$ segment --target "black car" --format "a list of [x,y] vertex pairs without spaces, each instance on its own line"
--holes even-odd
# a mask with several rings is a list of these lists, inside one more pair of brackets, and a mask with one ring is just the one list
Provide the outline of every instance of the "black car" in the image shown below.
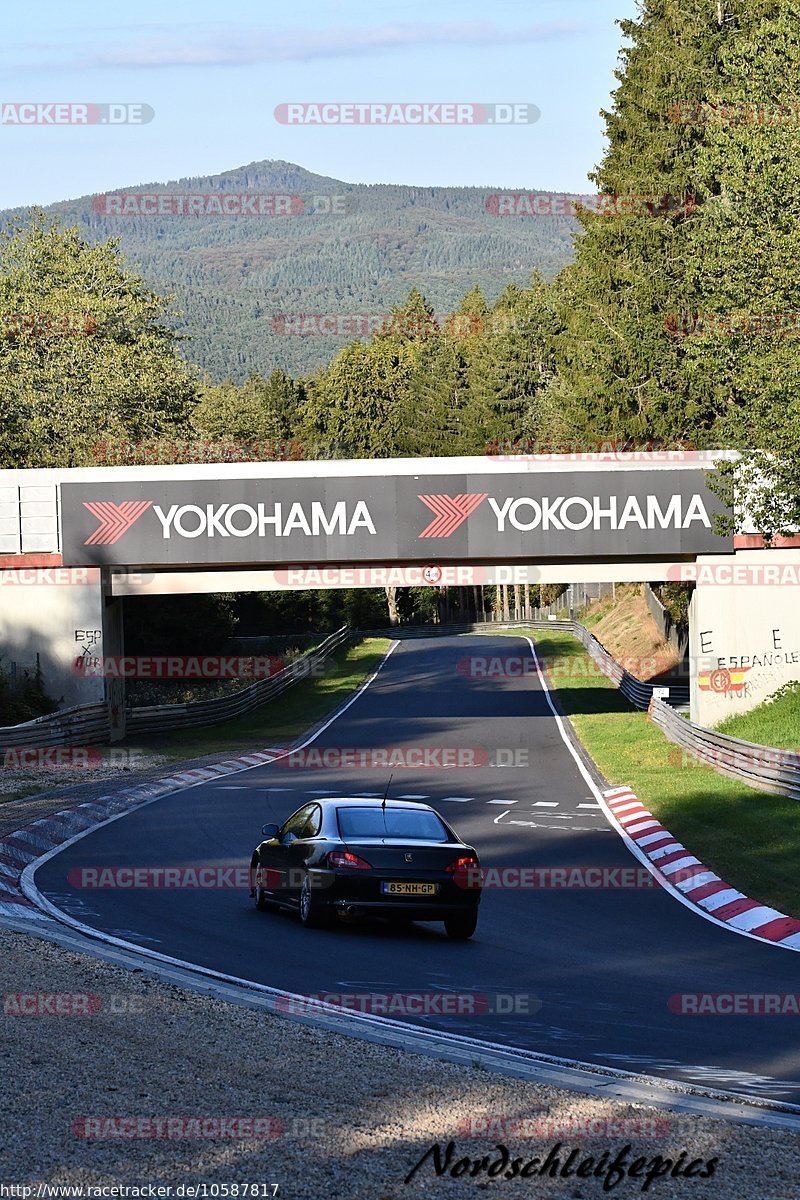
[[251,884],[257,908],[284,907],[297,910],[305,927],[321,928],[330,925],[338,913],[350,916],[375,915],[403,920],[442,921],[450,938],[467,939],[475,932],[481,890],[479,857],[430,806],[421,803],[357,798],[326,798],[302,805],[280,828],[273,823],[262,827],[264,838],[251,857]]

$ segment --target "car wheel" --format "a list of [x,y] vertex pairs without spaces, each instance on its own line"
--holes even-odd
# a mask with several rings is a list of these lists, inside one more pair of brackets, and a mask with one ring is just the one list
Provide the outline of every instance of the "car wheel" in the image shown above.
[[446,918],[444,922],[446,932],[449,938],[456,940],[466,940],[472,937],[475,931],[477,924],[477,912],[454,915]]
[[308,877],[307,875],[303,881],[300,892],[299,903],[299,913],[301,922],[305,927],[319,929],[328,927],[331,922],[331,911],[311,887]]

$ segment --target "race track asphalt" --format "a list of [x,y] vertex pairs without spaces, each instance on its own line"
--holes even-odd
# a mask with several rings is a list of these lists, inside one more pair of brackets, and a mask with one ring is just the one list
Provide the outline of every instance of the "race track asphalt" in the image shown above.
[[[53,904],[90,927],[192,963],[299,994],[461,992],[517,996],[518,1012],[407,1017],[418,1024],[564,1057],[800,1104],[800,1048],[792,1017],[683,1015],[670,1009],[669,998],[680,993],[800,993],[800,956],[717,928],[658,888],[491,888],[484,893],[477,933],[470,943],[450,942],[439,924],[396,929],[379,922],[347,924],[331,931],[306,931],[292,914],[257,913],[246,891],[230,888],[168,890],[82,889],[70,886],[69,872],[86,867],[246,866],[264,821],[281,821],[314,794],[384,793],[387,770],[286,767],[276,762],[176,793],[116,820],[56,854],[36,871],[36,885]],[[390,795],[426,797],[479,852],[485,868],[635,868],[640,866],[611,829],[561,736],[537,676],[474,678],[463,670],[467,656],[531,655],[525,638],[472,635],[402,641],[367,690],[312,743],[314,748],[453,747],[486,749],[490,765],[458,769],[396,768]],[[603,704],[600,688],[586,700]]]

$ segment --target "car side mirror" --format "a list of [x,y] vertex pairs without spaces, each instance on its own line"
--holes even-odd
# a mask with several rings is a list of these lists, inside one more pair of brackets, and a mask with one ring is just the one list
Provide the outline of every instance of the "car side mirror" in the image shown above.
[[261,832],[263,836],[268,839],[276,839],[280,831],[278,825],[273,823],[267,823],[262,826]]

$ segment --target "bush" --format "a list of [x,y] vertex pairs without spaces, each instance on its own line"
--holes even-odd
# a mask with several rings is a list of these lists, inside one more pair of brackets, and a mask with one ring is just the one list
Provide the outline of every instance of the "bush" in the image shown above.
[[659,585],[653,585],[654,592],[676,624],[687,625],[689,620],[689,605],[694,588],[694,584],[664,583]]
[[45,694],[40,670],[24,671],[19,681],[13,684],[10,677],[0,668],[0,726],[20,724],[58,710],[58,704]]

